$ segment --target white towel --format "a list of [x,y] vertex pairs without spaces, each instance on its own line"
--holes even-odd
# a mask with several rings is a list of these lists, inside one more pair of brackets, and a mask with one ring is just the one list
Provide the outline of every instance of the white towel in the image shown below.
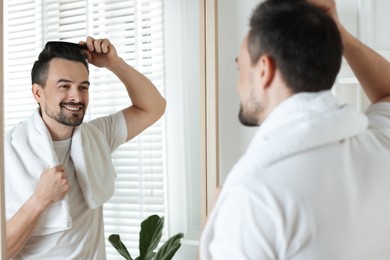
[[[34,192],[39,179],[42,172],[59,164],[56,154],[54,150],[50,134],[37,110],[32,116],[8,132],[5,138],[5,177],[6,203],[6,215],[7,219],[11,218]],[[104,136],[96,127],[87,123],[84,123],[76,128],[73,135],[70,154],[74,164],[78,180],[86,202],[91,209],[99,207],[111,197],[114,191],[114,184],[115,174],[111,160],[111,152]],[[33,232],[32,235],[43,235],[65,230],[72,228],[72,221],[69,213],[68,197],[52,205],[45,211]]]
[[368,120],[365,114],[359,112],[353,107],[349,105],[340,105],[336,97],[329,90],[316,93],[299,93],[294,95],[280,104],[270,115],[265,121],[254,138],[252,143],[249,149],[257,149],[261,146],[266,146],[270,150],[263,151],[261,160],[262,164],[266,165],[281,159],[286,156],[316,147],[338,141],[363,133],[368,128]]
[[[239,165],[244,168],[248,165],[255,163],[258,168],[263,168],[287,157],[310,149],[342,140],[365,132],[368,126],[368,120],[365,114],[359,112],[353,107],[349,105],[340,105],[336,97],[329,90],[315,93],[299,93],[292,96],[283,102],[274,109],[259,128],[251,142],[245,154],[240,160]],[[242,173],[230,174],[224,185],[229,185],[241,179],[245,173],[241,170]]]

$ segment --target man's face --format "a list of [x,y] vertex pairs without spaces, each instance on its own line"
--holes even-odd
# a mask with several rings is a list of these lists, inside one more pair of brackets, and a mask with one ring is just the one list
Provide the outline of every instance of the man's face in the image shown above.
[[52,127],[59,124],[67,126],[77,126],[82,123],[87,107],[89,99],[88,93],[90,84],[88,80],[89,74],[85,66],[80,62],[71,61],[58,58],[54,58],[50,63],[46,85],[41,88],[42,92],[41,97],[37,100],[40,104],[42,116],[46,124],[51,125]]
[[239,119],[241,123],[247,126],[258,126],[260,123],[260,117],[261,113],[264,109],[260,101],[261,99],[260,94],[261,94],[258,88],[258,78],[260,74],[257,70],[255,65],[252,65],[248,49],[248,44],[247,37],[245,37],[241,45],[238,58],[236,60],[239,72],[239,78],[237,84],[237,88],[240,98],[240,106]]

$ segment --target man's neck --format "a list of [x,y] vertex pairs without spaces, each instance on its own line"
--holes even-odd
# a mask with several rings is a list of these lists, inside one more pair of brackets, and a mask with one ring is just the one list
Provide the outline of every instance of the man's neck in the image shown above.
[[74,130],[75,126],[68,126],[60,123],[50,118],[43,118],[43,120],[46,126],[50,133],[51,137],[53,141],[61,141],[66,140],[72,137]]
[[53,142],[54,141],[61,141],[66,140],[72,137],[74,130],[75,127],[66,125],[60,123],[54,119],[47,116],[46,114],[42,113],[41,109],[40,108],[39,113],[42,119],[50,133]]
[[54,130],[55,129],[52,129],[48,126],[47,126],[49,131],[51,135],[52,140],[55,141],[61,141],[66,140],[72,137],[74,129],[74,127],[67,126],[62,129],[62,130],[58,128]]

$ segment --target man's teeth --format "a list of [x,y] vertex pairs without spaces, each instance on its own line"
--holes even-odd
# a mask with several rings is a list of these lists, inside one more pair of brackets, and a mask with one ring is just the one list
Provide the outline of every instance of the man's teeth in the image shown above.
[[75,108],[76,107],[72,107],[64,106],[64,108],[68,109],[66,110],[76,111],[81,110],[81,107]]

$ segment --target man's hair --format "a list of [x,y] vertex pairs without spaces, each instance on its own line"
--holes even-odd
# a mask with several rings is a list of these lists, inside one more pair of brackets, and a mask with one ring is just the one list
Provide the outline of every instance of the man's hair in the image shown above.
[[258,6],[254,11],[250,20],[250,30],[248,36],[248,48],[252,63],[255,64],[262,55],[268,55],[273,59],[281,73],[284,80],[294,93],[303,92],[314,92],[330,89],[334,83],[335,79],[340,68],[342,56],[342,42],[340,34],[336,25],[332,18],[321,10],[307,3],[303,0],[267,0]]
[[31,72],[32,84],[36,83],[42,86],[45,86],[48,76],[49,65],[51,60],[55,58],[60,58],[72,61],[80,62],[88,69],[87,57],[83,50],[85,46],[73,43],[54,41],[50,41],[52,42],[47,42],[44,48],[40,54],[37,61],[35,61]]

